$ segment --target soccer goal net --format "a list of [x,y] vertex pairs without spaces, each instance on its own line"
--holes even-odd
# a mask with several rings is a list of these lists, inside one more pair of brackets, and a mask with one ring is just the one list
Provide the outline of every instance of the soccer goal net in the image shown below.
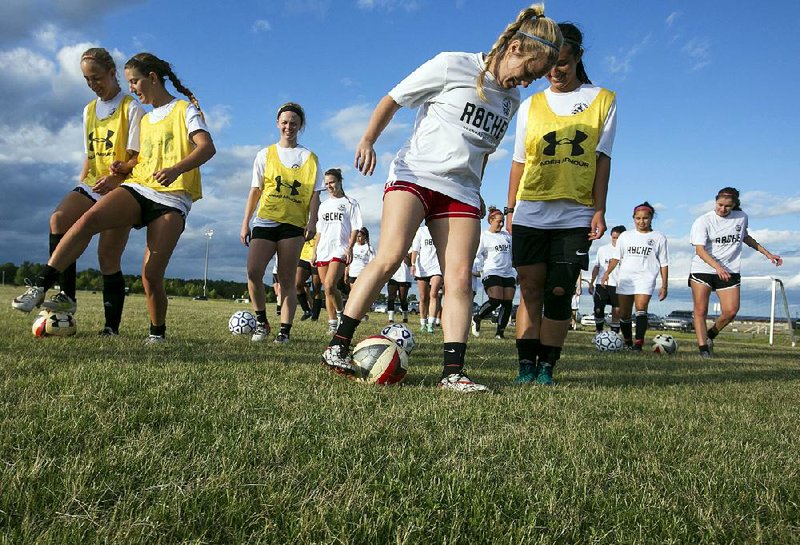
[[[785,338],[794,348],[796,344],[795,331],[797,327],[797,320],[791,316],[791,309],[784,285],[781,279],[769,276],[751,276],[741,278],[741,302],[739,312],[731,327],[741,333],[757,336],[767,336],[770,345],[774,344],[778,338]],[[715,303],[712,307],[714,312],[719,313],[719,304]]]

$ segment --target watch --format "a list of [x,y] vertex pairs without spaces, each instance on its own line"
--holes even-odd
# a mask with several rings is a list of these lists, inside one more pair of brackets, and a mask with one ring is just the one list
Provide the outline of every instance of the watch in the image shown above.
[[503,212],[504,215],[507,215],[514,212],[514,207],[504,207]]

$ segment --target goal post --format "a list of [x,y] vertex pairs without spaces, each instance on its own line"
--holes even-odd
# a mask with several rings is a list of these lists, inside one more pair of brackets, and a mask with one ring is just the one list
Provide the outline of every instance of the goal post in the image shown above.
[[[784,284],[782,280],[778,278],[770,276],[750,276],[741,278],[742,283],[749,282],[759,283],[762,286],[769,284],[770,300],[768,330],[769,344],[773,345],[775,340],[776,322],[776,307],[780,307],[782,314],[785,319],[785,324],[789,338],[792,347],[796,347],[795,325],[791,317],[789,305]],[[748,312],[742,313],[740,310],[740,314],[745,314]],[[779,327],[783,324],[779,323]]]

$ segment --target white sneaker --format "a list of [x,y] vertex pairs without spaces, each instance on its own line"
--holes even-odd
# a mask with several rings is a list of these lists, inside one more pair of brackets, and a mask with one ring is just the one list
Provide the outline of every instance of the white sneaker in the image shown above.
[[489,388],[484,385],[479,384],[473,381],[463,373],[456,373],[444,377],[439,381],[438,386],[440,389],[456,391],[462,393],[467,393],[490,392]]
[[472,335],[476,337],[480,337],[480,322],[476,320],[474,316],[471,320],[471,327]]
[[338,322],[336,321],[329,321],[328,324],[328,333],[329,335],[333,335],[337,333],[338,327]]
[[44,299],[45,293],[44,288],[32,286],[28,280],[26,280],[27,289],[23,294],[17,297],[12,300],[12,308],[25,312],[31,312],[34,308],[39,307]]
[[48,300],[42,302],[41,306],[55,313],[67,313],[74,314],[77,309],[77,305],[76,301],[62,291],[53,296]]
[[275,344],[285,344],[289,342],[289,336],[283,333],[279,333],[276,337],[274,341]]
[[150,334],[145,340],[144,343],[146,345],[156,345],[161,344],[167,342],[164,336]]
[[261,342],[265,340],[269,336],[271,328],[268,323],[263,324],[261,323],[257,323],[255,331],[252,336],[251,339],[252,342]]
[[341,345],[335,345],[333,346],[328,346],[324,352],[322,358],[322,365],[326,366],[333,371],[339,374],[356,377],[357,371],[357,367],[352,363],[352,359],[348,349]]

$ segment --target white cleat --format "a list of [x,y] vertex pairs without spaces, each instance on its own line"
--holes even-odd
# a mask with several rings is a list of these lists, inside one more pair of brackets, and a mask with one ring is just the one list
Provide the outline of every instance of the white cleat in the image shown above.
[[30,285],[26,279],[28,286],[25,292],[12,300],[12,308],[25,312],[30,312],[35,308],[41,306],[44,299],[45,293],[44,288]]
[[490,391],[488,387],[477,383],[473,381],[463,373],[455,373],[442,378],[437,385],[441,389],[454,391],[462,393],[471,393],[488,392]]

